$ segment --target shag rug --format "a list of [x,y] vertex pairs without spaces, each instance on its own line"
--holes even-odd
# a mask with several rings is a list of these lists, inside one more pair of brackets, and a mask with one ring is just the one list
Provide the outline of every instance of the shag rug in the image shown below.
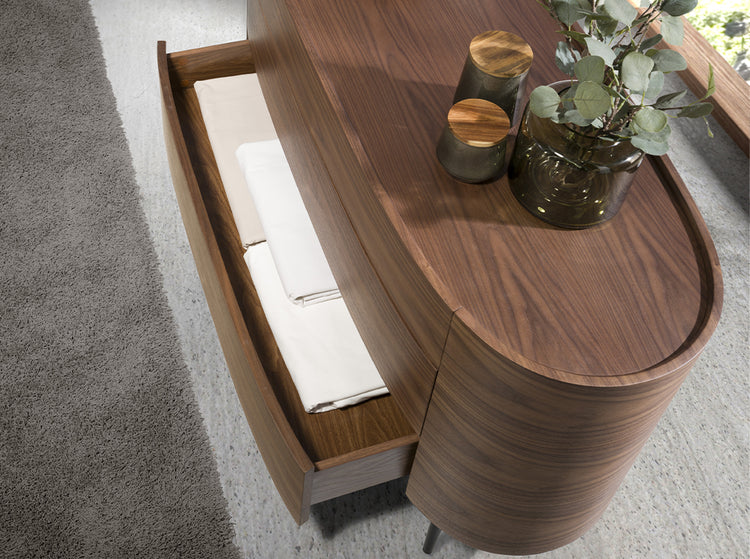
[[188,558],[239,557],[209,443],[178,345],[155,254],[141,208],[129,151],[110,85],[89,4],[84,0],[3,0],[0,21],[0,411],[0,557]]

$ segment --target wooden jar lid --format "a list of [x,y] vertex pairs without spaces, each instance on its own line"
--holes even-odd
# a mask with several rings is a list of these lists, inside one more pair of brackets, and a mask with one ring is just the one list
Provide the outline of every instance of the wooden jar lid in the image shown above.
[[473,147],[490,147],[498,144],[505,139],[510,129],[510,121],[505,111],[492,102],[476,98],[471,98],[460,101],[452,106],[448,114],[447,121],[451,131],[458,140]]
[[509,32],[495,30],[485,32],[474,37],[470,45],[470,56],[475,65],[486,74],[502,78],[510,78],[522,75],[528,71],[533,61],[533,53],[531,47],[521,37]]

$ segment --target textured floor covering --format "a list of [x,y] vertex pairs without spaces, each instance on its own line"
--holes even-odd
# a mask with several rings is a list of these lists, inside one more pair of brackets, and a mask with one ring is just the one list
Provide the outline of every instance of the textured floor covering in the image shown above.
[[[404,499],[401,481],[314,507],[310,521],[300,528],[289,518],[265,471],[233,391],[199,285],[172,192],[162,142],[155,60],[155,41],[165,38],[168,52],[245,38],[244,0],[197,1],[91,0],[101,35],[109,71],[130,144],[145,210],[161,261],[170,303],[176,315],[186,357],[217,460],[222,481],[236,527],[237,542],[247,558],[419,557],[427,521]],[[544,559],[741,558],[748,552],[748,351],[748,161],[715,124],[717,138],[707,141],[702,122],[676,127],[672,158],[702,212],[715,241],[723,267],[726,296],[720,326],[599,523],[581,539],[561,549],[537,556]],[[435,556],[449,558],[492,557],[444,537]]]
[[140,204],[129,149],[106,74],[96,27],[87,1],[4,0],[0,12],[0,263],[0,558],[163,558],[228,559],[239,556],[223,494],[162,285],[159,267]]

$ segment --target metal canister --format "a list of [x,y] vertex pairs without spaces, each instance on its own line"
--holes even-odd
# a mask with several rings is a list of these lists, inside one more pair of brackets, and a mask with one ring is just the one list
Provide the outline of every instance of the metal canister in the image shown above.
[[452,106],[447,116],[447,120],[437,146],[437,157],[446,170],[454,177],[463,182],[476,183],[487,181],[498,177],[504,172],[507,137],[510,127],[510,122],[506,112],[490,101],[472,98],[460,101]]
[[495,103],[507,113],[512,123],[519,103],[524,93],[526,77],[533,61],[533,53],[531,47],[521,37],[509,32],[493,30],[475,36],[470,43],[469,52],[454,97],[454,103],[467,98],[481,98]]

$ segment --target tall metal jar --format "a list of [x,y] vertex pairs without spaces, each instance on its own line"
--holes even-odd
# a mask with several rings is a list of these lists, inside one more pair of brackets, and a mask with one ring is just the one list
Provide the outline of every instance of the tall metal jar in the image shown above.
[[513,123],[516,109],[525,91],[525,80],[533,60],[533,53],[531,48],[521,37],[509,32],[495,30],[482,33],[474,37],[470,43],[469,50],[461,76],[455,92],[453,103],[469,98],[480,98],[494,103],[503,109]]

